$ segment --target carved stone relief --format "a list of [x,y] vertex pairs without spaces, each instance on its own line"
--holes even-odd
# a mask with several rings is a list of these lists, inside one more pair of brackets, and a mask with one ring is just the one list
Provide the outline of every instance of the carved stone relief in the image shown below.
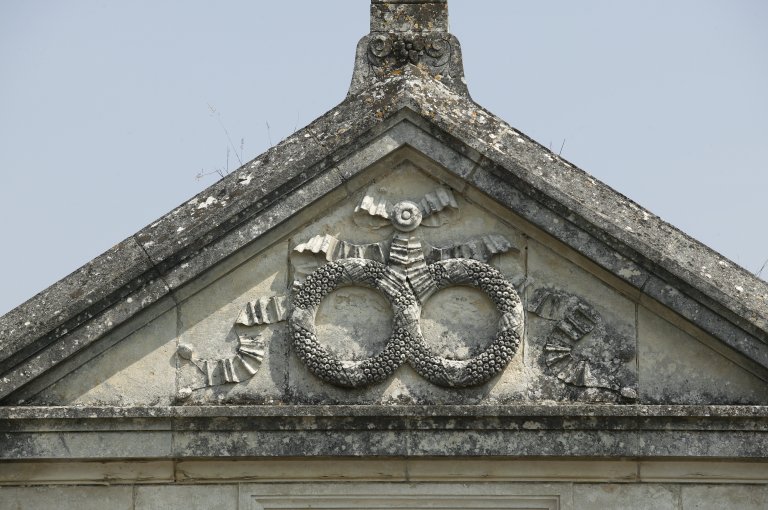
[[[458,217],[458,204],[451,189],[440,187],[413,201],[405,200],[393,203],[379,195],[373,186],[354,209],[354,223],[374,230],[393,228],[394,232],[389,239],[363,245],[353,244],[330,235],[318,235],[295,247],[292,261],[295,282],[290,295],[258,299],[247,304],[236,320],[235,326],[256,327],[286,320],[295,351],[306,367],[320,379],[340,387],[355,388],[382,382],[406,362],[420,375],[434,384],[449,387],[466,387],[482,384],[503,370],[519,349],[523,328],[523,306],[514,285],[487,262],[494,255],[515,250],[511,242],[501,235],[489,234],[439,247],[429,245],[416,235],[420,227],[436,228],[447,224]],[[331,292],[343,286],[367,287],[378,291],[390,304],[393,320],[393,328],[384,349],[374,356],[355,361],[338,359],[318,340],[315,321],[320,302]],[[487,294],[500,315],[495,336],[482,352],[469,359],[450,359],[435,355],[425,344],[420,325],[421,306],[437,291],[457,285],[473,287]],[[238,346],[235,358],[216,360],[198,360],[187,346],[180,347],[179,356],[193,362],[206,376],[206,385],[240,382],[254,375],[263,355],[264,346],[258,335],[249,338],[238,332]]]
[[[387,381],[401,365],[407,364],[423,378],[437,386],[459,388],[481,385],[502,372],[519,350],[526,320],[535,320],[536,328],[527,328],[540,373],[564,387],[613,394],[618,401],[636,399],[636,375],[625,367],[634,357],[634,343],[616,332],[586,300],[563,290],[550,288],[529,289],[535,283],[524,273],[508,278],[488,263],[494,256],[520,250],[502,234],[484,233],[461,241],[427,243],[422,229],[442,229],[461,220],[461,209],[452,190],[440,186],[415,199],[395,201],[374,184],[355,206],[350,224],[367,230],[369,235],[383,234],[379,242],[354,243],[327,233],[315,235],[294,246],[289,259],[289,271],[294,283],[285,296],[261,297],[245,304],[232,326],[238,343],[233,357],[217,359],[198,358],[188,345],[179,346],[179,357],[192,363],[205,380],[201,387],[245,382],[256,374],[263,361],[266,343],[263,326],[286,322],[286,337],[304,368],[325,382],[343,388],[361,388]],[[376,314],[390,314],[391,331],[383,332],[378,347],[363,354],[336,350],[338,330],[325,342],[316,322],[321,303],[341,287],[372,289],[385,299],[389,310],[378,308]],[[474,343],[472,350],[445,351],[439,356],[422,333],[422,313],[425,305],[438,291],[457,286],[474,289],[488,296],[485,310],[493,310],[495,325],[485,330],[493,336],[485,341],[471,337],[467,327],[452,328],[453,342]],[[470,325],[474,316],[464,317],[465,305],[451,313]],[[528,319],[519,296],[526,291],[531,298],[527,305]]]
[[368,48],[368,59],[373,66],[380,67],[388,66],[394,68],[398,68],[410,63],[416,65],[423,63],[432,69],[438,69],[444,66],[449,62],[452,52],[450,37],[446,34],[391,33],[378,35],[371,38]]
[[[378,383],[386,379],[403,363],[408,363],[423,377],[436,385],[452,387],[464,387],[482,384],[501,371],[516,353],[521,339],[523,316],[522,305],[514,286],[486,262],[493,254],[506,252],[513,248],[510,242],[501,236],[487,236],[441,248],[426,245],[413,234],[421,226],[440,227],[456,216],[446,212],[459,209],[451,189],[439,188],[416,201],[403,201],[393,204],[371,188],[355,209],[354,217],[357,225],[379,230],[391,225],[395,231],[386,248],[386,241],[371,245],[352,245],[327,235],[296,247],[296,252],[322,254],[329,263],[315,270],[303,282],[297,281],[289,326],[296,351],[309,370],[322,379],[335,385],[353,388]],[[383,351],[375,356],[359,361],[337,360],[318,341],[314,323],[320,301],[330,292],[343,285],[363,286],[377,290],[389,301],[394,319],[393,331]],[[436,357],[425,345],[419,324],[422,306],[435,291],[455,285],[473,286],[486,292],[498,309],[501,316],[495,338],[482,353],[466,361]],[[453,257],[461,253],[465,258]]]
[[[203,387],[217,386],[223,384],[244,382],[254,376],[261,365],[264,357],[265,343],[259,338],[252,338],[238,335],[238,345],[235,356],[229,358],[213,359],[198,358],[195,354],[193,348],[187,344],[181,344],[177,350],[179,357],[194,364],[204,376],[205,383]],[[187,387],[181,397],[189,396],[188,393],[198,388]]]
[[611,392],[618,398],[633,400],[637,398],[636,379],[626,365],[635,358],[634,341],[617,333],[587,301],[580,297],[559,289],[539,288],[534,292],[527,305],[528,313],[549,323],[537,338],[528,338],[542,347],[541,357],[547,371],[563,383],[571,387],[588,388]]
[[[501,371],[516,353],[521,339],[522,319],[522,305],[514,287],[494,268],[476,260],[456,259],[434,263],[426,268],[426,276],[435,290],[455,285],[470,285],[481,289],[489,295],[501,314],[497,333],[492,343],[478,356],[465,360],[450,360],[433,355],[424,344],[419,325],[421,299],[407,283],[409,276],[404,278],[391,267],[367,259],[343,259],[325,265],[308,276],[298,291],[289,323],[295,349],[306,366],[318,377],[335,385],[353,388],[378,383],[386,379],[403,363],[408,363],[424,378],[439,386],[464,387],[482,384]],[[359,285],[379,290],[391,304],[394,318],[393,331],[385,348],[379,355],[360,361],[347,361],[335,359],[317,340],[314,323],[320,301],[331,291],[343,285]]]
[[179,357],[192,363],[204,377],[202,387],[186,387],[179,397],[188,397],[190,392],[201,388],[233,383],[245,382],[256,374],[263,361],[265,353],[265,342],[259,334],[250,334],[249,330],[256,326],[274,324],[285,321],[288,317],[290,304],[288,296],[275,296],[267,298],[261,298],[246,304],[245,308],[241,311],[235,322],[234,329],[238,345],[234,356],[227,358],[221,358],[215,359],[198,357],[195,353],[193,347],[187,344],[181,344],[177,350]]

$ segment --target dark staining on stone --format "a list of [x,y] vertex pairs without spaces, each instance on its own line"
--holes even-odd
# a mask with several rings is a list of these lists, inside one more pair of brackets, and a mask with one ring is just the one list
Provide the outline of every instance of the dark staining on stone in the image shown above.
[[[0,429],[4,442],[0,457],[6,460],[53,459],[72,458],[62,445],[80,445],[77,452],[92,459],[189,457],[210,458],[296,456],[294,457],[368,455],[491,457],[534,455],[546,457],[585,457],[620,456],[644,458],[679,457],[706,459],[741,458],[764,458],[768,453],[768,415],[764,406],[674,406],[558,404],[548,405],[349,406],[345,405],[301,406],[202,406],[143,408],[88,407],[84,408],[0,408]],[[102,444],[105,430],[123,432],[111,435],[108,448],[88,446]]]

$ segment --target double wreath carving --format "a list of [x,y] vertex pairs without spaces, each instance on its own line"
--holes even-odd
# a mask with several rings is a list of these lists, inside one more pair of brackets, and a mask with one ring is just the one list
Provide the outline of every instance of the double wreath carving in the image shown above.
[[[517,351],[521,340],[523,311],[521,301],[514,287],[493,267],[478,261],[469,259],[450,259],[430,264],[428,269],[437,289],[460,285],[475,287],[485,292],[493,302],[501,315],[494,340],[478,355],[465,360],[454,360],[434,355],[425,344],[419,325],[421,306],[410,286],[390,267],[369,259],[348,258],[326,264],[309,275],[296,294],[289,322],[289,327],[297,353],[308,368],[318,377],[332,384],[349,388],[358,388],[381,382],[393,374],[403,363],[407,363],[424,378],[437,385],[449,387],[468,387],[485,383],[505,368]],[[393,313],[393,330],[382,352],[360,361],[341,360],[335,357],[318,341],[315,325],[315,319],[320,302],[331,292],[340,287],[353,285],[371,288],[382,293],[391,305]]]

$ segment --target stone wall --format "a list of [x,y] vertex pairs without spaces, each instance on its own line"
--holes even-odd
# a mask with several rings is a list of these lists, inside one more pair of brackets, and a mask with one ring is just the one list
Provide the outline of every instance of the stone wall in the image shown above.
[[[19,510],[69,509],[184,510],[232,509],[247,510],[322,508],[408,508],[463,509],[504,508],[538,510],[721,510],[725,509],[762,510],[768,507],[768,491],[766,466],[746,463],[726,463],[595,461],[410,461],[392,459],[377,461],[320,461],[182,462],[172,468],[176,481],[163,480],[168,467],[158,463],[135,464],[109,463],[92,466],[80,462],[68,467],[61,465],[24,465],[22,469],[28,480],[84,478],[81,484],[47,484],[0,487],[0,508]],[[8,484],[8,470],[4,469],[0,476]]]

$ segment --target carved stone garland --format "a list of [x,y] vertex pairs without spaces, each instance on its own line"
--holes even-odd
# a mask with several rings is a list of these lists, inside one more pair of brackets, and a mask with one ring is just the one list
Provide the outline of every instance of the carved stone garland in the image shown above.
[[[407,200],[392,204],[370,189],[356,209],[356,220],[364,220],[363,224],[372,228],[382,228],[386,223],[397,230],[391,241],[387,265],[369,258],[349,257],[346,253],[375,253],[383,259],[383,248],[372,249],[373,245],[353,246],[324,235],[296,248],[297,252],[324,253],[330,262],[308,275],[302,284],[297,285],[289,326],[296,351],[308,368],[321,379],[342,387],[356,388],[381,382],[406,362],[424,378],[437,385],[451,387],[466,387],[482,384],[500,372],[517,352],[522,335],[523,307],[515,288],[495,268],[474,258],[491,256],[512,249],[512,245],[503,236],[484,236],[463,244],[441,249],[430,247],[425,251],[421,242],[409,234],[421,226],[440,226],[452,217],[446,210],[459,208],[452,192],[446,188],[439,188],[425,196],[418,203]],[[393,331],[383,351],[375,356],[359,361],[339,360],[318,342],[315,326],[315,320],[319,304],[329,292],[346,285],[364,286],[380,291],[392,306],[394,320]],[[434,355],[426,345],[420,327],[421,306],[438,290],[459,285],[472,286],[485,292],[493,301],[501,315],[496,336],[489,346],[480,354],[468,360],[453,360]],[[467,258],[456,257],[453,253],[467,253]],[[433,262],[427,266],[427,257]]]
[[[293,311],[289,319],[289,326],[296,351],[309,370],[322,379],[338,386],[354,388],[381,382],[392,374],[406,359],[415,324],[418,319],[418,307],[413,293],[406,287],[395,287],[381,284],[389,268],[377,262],[364,259],[343,259],[323,266],[308,276],[295,298]],[[393,331],[383,351],[376,356],[359,361],[346,361],[335,358],[318,342],[315,326],[315,320],[319,304],[328,293],[344,285],[364,286],[380,291],[392,305],[394,319]]]
[[[323,380],[342,387],[356,388],[382,382],[406,361],[423,377],[436,385],[452,387],[464,387],[482,384],[503,370],[518,350],[521,337],[522,304],[516,290],[495,268],[478,261],[466,259],[453,259],[432,264],[427,268],[438,289],[459,285],[468,285],[479,288],[488,294],[502,315],[494,341],[479,355],[467,360],[453,360],[435,356],[425,344],[419,325],[421,309],[419,300],[407,284],[392,285],[392,281],[400,281],[391,268],[374,261],[363,259],[343,259],[323,266],[308,276],[297,295],[289,322],[295,349],[309,370]],[[314,323],[319,304],[328,293],[344,285],[365,286],[380,291],[392,305],[394,318],[393,331],[383,351],[375,356],[359,361],[349,361],[336,359],[318,342]]]
[[414,343],[411,357],[408,361],[420,375],[438,385],[464,387],[483,384],[502,371],[515,355],[521,341],[523,317],[523,308],[519,297],[514,287],[500,272],[490,265],[475,260],[465,259],[451,259],[431,264],[428,268],[438,289],[459,285],[466,285],[478,288],[485,292],[495,304],[501,315],[494,340],[482,353],[467,360],[450,360],[433,355],[423,342],[423,338],[419,336],[420,341]]
[[[308,369],[324,381],[346,388],[358,388],[382,382],[407,362],[417,373],[434,384],[447,387],[466,387],[483,384],[502,371],[518,351],[522,335],[524,312],[515,284],[486,262],[493,256],[516,249],[506,237],[496,234],[485,234],[443,247],[431,246],[412,234],[420,227],[440,227],[455,219],[459,206],[451,190],[442,186],[415,201],[390,202],[372,185],[355,209],[353,220],[358,226],[376,230],[393,226],[396,231],[389,241],[358,245],[327,235],[318,235],[294,248],[294,254],[305,259],[300,267],[292,260],[296,279],[292,295],[265,297],[248,303],[235,322],[238,347],[234,357],[217,359],[199,359],[188,345],[179,345],[179,357],[192,363],[206,377],[200,387],[242,382],[255,375],[265,356],[265,340],[236,328],[250,328],[287,321],[294,348]],[[593,307],[578,297],[561,290],[540,287],[529,301],[528,311],[551,322],[537,342],[542,344],[542,361],[551,374],[568,386],[608,391],[627,401],[637,399],[636,378],[624,366],[635,356],[632,343],[607,325]],[[329,293],[343,286],[363,286],[379,291],[390,304],[394,318],[392,332],[383,350],[374,356],[358,361],[337,359],[318,341],[315,321],[320,303]],[[469,359],[457,360],[436,356],[427,346],[420,328],[421,307],[439,290],[458,285],[475,287],[488,295],[501,315],[495,337],[482,353]],[[180,396],[186,398],[199,386],[181,390]],[[530,284],[529,280],[519,280],[520,289]],[[324,259],[326,263],[318,268],[317,259]],[[589,335],[595,341],[584,343]]]

